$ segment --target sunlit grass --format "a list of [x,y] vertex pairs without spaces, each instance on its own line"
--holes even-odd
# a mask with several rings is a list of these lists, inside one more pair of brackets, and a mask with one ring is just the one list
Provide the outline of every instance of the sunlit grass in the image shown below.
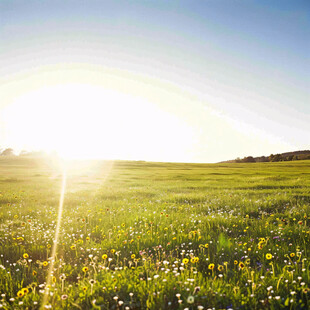
[[270,308],[307,309],[309,305],[310,185],[310,164],[306,162],[293,162],[250,164],[181,164],[134,162],[93,162],[80,170],[77,162],[69,169],[55,261],[51,267],[59,210],[59,202],[62,185],[62,167],[44,161],[18,158],[20,159],[0,159],[0,280],[1,306],[8,309],[21,308],[39,309],[42,305],[44,295],[49,295],[44,306],[59,309],[85,309],[93,307],[100,309],[183,309],[234,308],[253,309]]

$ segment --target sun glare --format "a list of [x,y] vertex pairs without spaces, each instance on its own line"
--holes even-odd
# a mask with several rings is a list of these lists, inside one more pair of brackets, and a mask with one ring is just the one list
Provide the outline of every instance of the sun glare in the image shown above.
[[81,84],[67,84],[47,87],[22,95],[4,111],[6,134],[16,148],[30,150],[43,150],[47,152],[55,151],[64,158],[85,159],[103,158],[108,159],[144,159],[148,160],[170,158],[178,158],[178,154],[185,151],[182,142],[186,138],[189,142],[191,138],[191,129],[184,123],[176,117],[162,110],[155,105],[142,98],[96,86]]

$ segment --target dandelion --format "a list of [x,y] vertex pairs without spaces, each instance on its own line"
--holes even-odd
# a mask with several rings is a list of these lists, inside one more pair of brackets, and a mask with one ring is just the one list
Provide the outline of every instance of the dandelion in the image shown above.
[[17,292],[17,297],[21,298],[22,296],[23,298],[24,294],[22,290],[21,290]]
[[28,294],[29,292],[28,288],[24,288],[20,291],[22,291],[24,295]]
[[189,259],[185,258],[184,258],[182,261],[182,263],[186,265],[187,263],[188,265]]

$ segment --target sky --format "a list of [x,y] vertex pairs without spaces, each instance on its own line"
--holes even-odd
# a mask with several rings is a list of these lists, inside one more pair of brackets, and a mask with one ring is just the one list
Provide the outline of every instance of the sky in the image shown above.
[[56,151],[65,157],[119,159],[184,162],[216,162],[250,155],[255,156],[298,150],[310,149],[310,1],[263,0],[147,1],[88,1],[74,0],[33,1],[1,0],[0,5],[0,148],[11,147],[16,149]]

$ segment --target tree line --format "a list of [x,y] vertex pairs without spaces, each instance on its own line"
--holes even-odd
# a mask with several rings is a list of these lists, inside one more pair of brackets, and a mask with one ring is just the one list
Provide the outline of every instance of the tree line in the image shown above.
[[256,157],[248,156],[241,159],[242,158],[236,158],[233,162],[240,163],[245,163],[264,162],[275,162],[286,161],[305,160],[310,160],[310,154],[304,153],[306,154],[300,153],[302,154],[290,154],[288,155],[284,153],[285,154],[270,154],[267,158],[267,156]]

